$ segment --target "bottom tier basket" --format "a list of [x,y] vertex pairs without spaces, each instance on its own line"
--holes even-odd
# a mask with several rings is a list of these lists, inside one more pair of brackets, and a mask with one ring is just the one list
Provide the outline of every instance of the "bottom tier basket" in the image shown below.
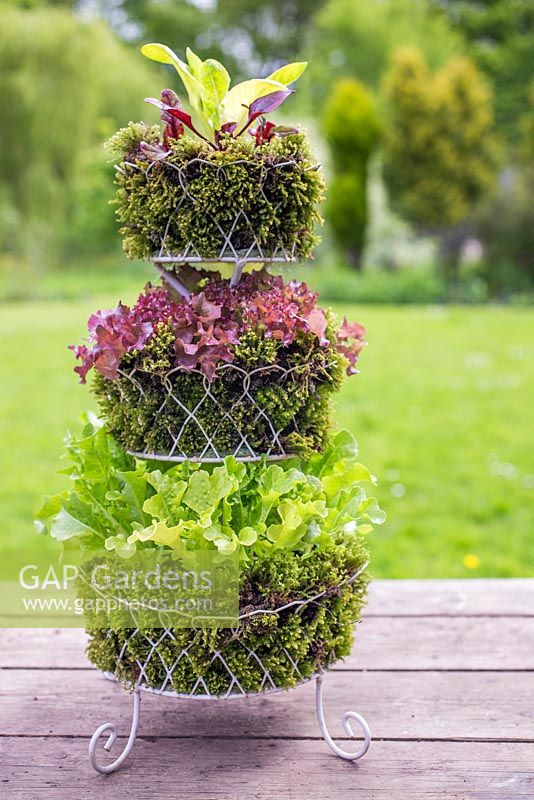
[[288,689],[315,679],[317,683],[316,698],[318,722],[324,739],[336,755],[348,760],[355,760],[365,754],[370,744],[370,733],[366,721],[354,711],[345,712],[342,722],[347,736],[354,736],[350,721],[356,721],[363,732],[363,744],[356,753],[344,751],[334,743],[328,732],[323,714],[322,681],[324,672],[338,660],[350,653],[353,637],[354,623],[359,620],[366,593],[368,579],[365,562],[358,571],[338,584],[312,596],[294,600],[272,609],[242,609],[236,628],[207,630],[186,628],[102,630],[89,631],[88,658],[110,679],[118,681],[134,694],[134,711],[131,732],[124,751],[111,764],[100,764],[97,759],[97,744],[103,733],[111,734],[103,749],[110,750],[117,736],[114,723],[105,723],[96,730],[90,742],[90,761],[97,772],[108,773],[117,770],[132,749],[137,733],[142,692],[191,700],[219,700],[262,695]]
[[189,628],[96,630],[90,633],[88,656],[95,666],[130,687],[136,686],[162,693],[172,693],[182,697],[225,698],[235,694],[242,695],[290,688],[331,666],[334,662],[349,654],[352,642],[353,626],[360,616],[368,581],[364,564],[358,571],[340,583],[314,595],[290,601],[276,608],[266,609],[244,608],[240,614],[238,627],[219,629],[193,629]]

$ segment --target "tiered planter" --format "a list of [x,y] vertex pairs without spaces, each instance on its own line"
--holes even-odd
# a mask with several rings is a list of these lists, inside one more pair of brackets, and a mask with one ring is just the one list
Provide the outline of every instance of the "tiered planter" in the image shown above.
[[[134,707],[131,731],[123,752],[111,763],[101,764],[96,753],[100,738],[108,732],[107,751],[118,737],[114,723],[103,723],[92,736],[89,751],[94,769],[105,774],[117,769],[133,747],[139,722],[141,692],[186,699],[225,700],[279,691],[316,679],[317,718],[323,737],[335,754],[350,761],[362,757],[370,745],[369,727],[361,716],[350,710],[343,715],[344,732],[353,737],[351,721],[357,722],[363,732],[363,745],[354,753],[340,749],[330,738],[323,715],[322,682],[325,669],[350,652],[353,626],[365,601],[368,559],[359,524],[382,521],[375,502],[359,490],[336,523],[335,503],[352,481],[366,480],[366,469],[354,462],[350,445],[339,446],[339,469],[331,462],[330,396],[338,390],[345,369],[352,371],[364,329],[344,323],[340,330],[331,316],[320,309],[308,287],[269,276],[277,264],[309,256],[317,238],[313,230],[322,189],[320,175],[302,134],[291,133],[256,146],[242,138],[230,139],[218,150],[182,135],[164,151],[156,128],[134,123],[113,138],[112,149],[117,156],[117,212],[128,256],[151,258],[164,289],[147,288],[132,310],[120,305],[115,312],[100,312],[90,320],[90,345],[76,349],[82,378],[95,368],[93,388],[108,430],[117,443],[110,446],[118,465],[124,459],[143,475],[189,462],[207,473],[231,459],[244,463],[241,481],[261,480],[271,461],[300,481],[314,510],[301,540],[283,549],[270,534],[278,511],[299,499],[288,489],[251,537],[238,542],[239,529],[224,535],[247,552],[242,573],[238,627],[206,631],[192,628],[90,630],[89,659],[109,677],[133,691]],[[146,539],[133,535],[136,547]],[[251,549],[256,536],[262,547]],[[54,536],[54,517],[48,527]]]

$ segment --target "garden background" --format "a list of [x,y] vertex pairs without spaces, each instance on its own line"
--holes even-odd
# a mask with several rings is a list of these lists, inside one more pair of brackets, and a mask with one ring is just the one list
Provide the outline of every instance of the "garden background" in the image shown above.
[[534,8],[529,0],[63,0],[0,0],[0,366],[1,556],[5,562],[19,548],[52,546],[34,535],[30,519],[45,487],[58,491],[65,479],[56,473],[64,428],[78,426],[79,409],[92,406],[88,389],[78,386],[67,344],[81,341],[90,312],[132,300],[152,274],[150,266],[125,261],[111,208],[113,168],[101,143],[130,118],[155,122],[158,116],[142,99],[176,83],[174,74],[140,56],[139,42],[164,41],[180,54],[188,44],[201,54],[225,61],[234,78],[267,74],[283,62],[304,59],[311,63],[282,118],[306,124],[324,166],[329,186],[322,243],[313,264],[287,270],[322,292],[322,302],[365,324],[369,344],[360,361],[361,375],[347,382],[337,403],[336,420],[357,434],[363,459],[379,477],[378,498],[390,516],[387,525],[372,535],[373,573],[379,577],[521,576],[533,574],[534,460],[532,456],[534,249]]

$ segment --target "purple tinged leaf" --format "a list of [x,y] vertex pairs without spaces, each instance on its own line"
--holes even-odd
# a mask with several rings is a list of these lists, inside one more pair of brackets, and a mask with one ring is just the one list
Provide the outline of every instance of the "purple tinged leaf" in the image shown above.
[[191,115],[188,114],[181,109],[162,102],[154,98],[145,98],[145,102],[149,103],[155,106],[166,116],[173,117],[178,119],[196,133],[197,132],[192,121]]
[[190,115],[180,109],[169,107],[165,112],[178,119],[192,130],[199,135],[195,128]]
[[249,118],[255,119],[259,116],[265,114],[270,113],[278,108],[287,98],[291,94],[295,91],[287,88],[286,89],[273,92],[256,99],[249,107]]
[[160,95],[160,99],[162,103],[175,108],[182,108],[182,104],[180,99],[174,91],[170,89],[164,89]]
[[248,108],[249,114],[247,121],[236,136],[238,136],[245,132],[258,117],[276,110],[294,91],[290,89],[286,88],[285,89],[276,91],[263,96],[253,101]]
[[162,102],[159,100],[155,98],[146,98],[145,97],[144,102],[151,104],[158,108],[161,111],[165,110],[169,107],[173,107],[167,104]]
[[227,122],[222,125],[220,129],[221,133],[226,133],[233,134],[235,130],[237,127],[237,123],[235,122]]
[[167,287],[146,287],[132,309],[120,303],[115,310],[95,312],[88,321],[89,339],[87,344],[72,348],[76,357],[81,363],[75,369],[83,383],[92,368],[111,381],[118,377],[121,359],[128,353],[141,351],[158,332],[160,323],[172,330],[174,337],[174,365],[187,370],[198,369],[211,381],[215,376],[219,362],[232,362],[240,336],[252,327],[263,332],[266,336],[289,346],[300,332],[314,335],[322,347],[331,342],[348,359],[348,374],[354,373],[358,355],[364,344],[364,330],[360,325],[343,321],[334,341],[329,340],[327,333],[327,317],[317,304],[317,295],[304,284],[296,281],[284,282],[280,276],[243,275],[238,285],[233,288],[229,280],[211,279],[201,291],[196,291],[186,298],[177,296]]
[[154,98],[145,98],[145,102],[153,105],[160,110],[163,119],[168,116],[175,118],[185,125],[200,138],[205,141],[213,147],[212,143],[196,129],[192,121],[192,117],[181,109],[162,102]]
[[237,128],[237,122],[227,122],[222,125],[220,129],[214,131],[215,143],[219,148],[222,137],[226,134],[232,136]]

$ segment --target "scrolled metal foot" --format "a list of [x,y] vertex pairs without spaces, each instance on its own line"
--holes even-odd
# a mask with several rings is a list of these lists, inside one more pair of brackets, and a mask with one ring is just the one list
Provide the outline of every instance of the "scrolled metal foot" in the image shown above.
[[89,753],[91,764],[96,771],[102,774],[108,774],[113,772],[119,768],[131,751],[134,745],[138,729],[140,714],[140,701],[141,699],[139,687],[134,692],[133,718],[129,737],[123,752],[112,763],[104,765],[97,762],[97,755],[96,750],[99,739],[105,734],[109,732],[108,740],[104,745],[104,750],[109,752],[113,746],[117,738],[116,724],[108,722],[99,726],[92,736],[89,745]]
[[343,714],[342,721],[343,727],[346,733],[349,737],[354,738],[355,736],[351,723],[351,719],[357,722],[361,729],[363,734],[364,740],[361,748],[354,753],[349,752],[342,749],[334,742],[328,731],[324,715],[322,691],[322,687],[323,675],[319,675],[316,680],[316,707],[317,717],[322,736],[327,744],[334,753],[341,758],[352,761],[356,760],[364,756],[367,752],[371,743],[371,735],[369,727],[363,716],[353,711],[347,711]]

